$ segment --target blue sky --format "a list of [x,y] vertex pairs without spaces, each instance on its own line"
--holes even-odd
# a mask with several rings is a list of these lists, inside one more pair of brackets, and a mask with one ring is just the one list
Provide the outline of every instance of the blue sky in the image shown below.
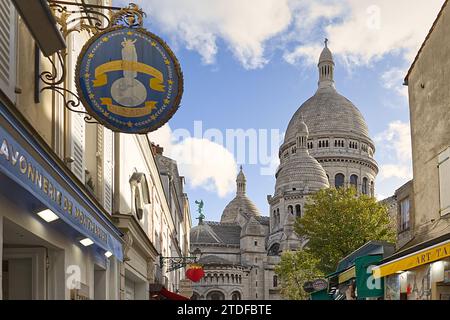
[[[173,141],[173,134],[178,129],[188,130],[194,136],[194,121],[202,121],[203,131],[214,128],[225,135],[227,129],[262,130],[277,129],[284,132],[290,119],[299,106],[314,93],[317,87],[317,61],[325,36],[330,39],[329,47],[335,53],[337,89],[360,109],[368,124],[371,136],[377,147],[375,157],[381,167],[376,186],[376,192],[379,198],[392,195],[395,190],[412,177],[409,130],[409,114],[406,88],[401,83],[444,0],[318,0],[314,1],[306,0],[176,0],[158,1],[135,1],[147,11],[146,27],[166,40],[178,57],[184,73],[185,89],[181,107],[167,126],[152,134],[152,138],[166,148],[168,153],[181,163],[180,170],[187,180],[186,191],[191,201],[191,213],[196,217],[194,200],[204,199],[207,220],[219,220],[224,207],[235,196],[235,176],[239,165],[236,161],[236,150],[226,150],[227,144],[207,141],[201,137],[178,141]],[[262,164],[249,164],[248,158],[243,164],[247,180],[247,193],[264,215],[268,215],[267,194],[273,194],[275,182],[274,175],[261,175]],[[195,165],[183,160],[193,155],[193,145],[200,146],[204,154]]]

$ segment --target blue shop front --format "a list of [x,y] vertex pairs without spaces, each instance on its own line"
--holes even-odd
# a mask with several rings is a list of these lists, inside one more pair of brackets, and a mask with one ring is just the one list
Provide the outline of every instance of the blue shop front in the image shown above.
[[2,265],[0,299],[119,299],[120,263],[123,259],[122,240],[120,231],[115,227],[108,215],[93,197],[48,147],[13,107],[0,103],[0,254]]

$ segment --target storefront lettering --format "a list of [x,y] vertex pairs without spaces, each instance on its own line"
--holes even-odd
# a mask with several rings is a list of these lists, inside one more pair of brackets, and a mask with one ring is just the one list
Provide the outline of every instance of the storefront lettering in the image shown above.
[[102,241],[106,243],[108,238],[107,233],[90,218],[79,208],[74,206],[74,204],[68,197],[63,195],[63,192],[54,185],[49,178],[44,175],[23,155],[20,155],[18,151],[14,151],[13,146],[5,139],[3,139],[0,149],[0,156],[4,157],[12,166],[13,168],[17,168],[18,163],[18,172],[24,176],[44,194],[61,208],[64,213],[76,219],[81,225],[91,232]]
[[432,259],[431,258],[432,253],[431,252],[427,252],[429,253],[423,254],[417,257],[417,264],[423,264],[428,262]]
[[400,271],[404,271],[412,269],[416,267],[438,261],[450,256],[450,243],[447,242],[430,249],[412,255],[374,268],[373,273],[376,278],[384,277],[393,274]]

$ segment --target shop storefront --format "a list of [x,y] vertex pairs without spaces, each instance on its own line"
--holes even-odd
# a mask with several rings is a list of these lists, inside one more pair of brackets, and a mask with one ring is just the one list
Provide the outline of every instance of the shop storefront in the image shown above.
[[2,265],[0,299],[118,299],[119,263],[123,258],[121,233],[114,225],[102,208],[43,142],[14,109],[0,103],[0,254]]
[[373,271],[374,278],[378,279],[385,278],[385,300],[450,300],[450,244],[449,235],[444,236],[397,253],[385,260],[377,267]]
[[[384,286],[383,279],[375,279],[373,275],[372,270],[385,258],[391,255],[396,247],[392,244],[380,241],[370,241],[340,261],[335,272],[326,276],[328,284],[327,292],[330,298],[334,300],[376,300],[383,299],[384,295]],[[320,301],[324,299],[324,292],[314,292],[311,296],[313,300],[320,297]]]

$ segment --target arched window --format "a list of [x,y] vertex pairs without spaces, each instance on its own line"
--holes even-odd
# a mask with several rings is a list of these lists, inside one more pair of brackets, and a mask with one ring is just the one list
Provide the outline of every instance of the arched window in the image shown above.
[[278,287],[278,279],[277,275],[274,275],[273,278],[273,286],[274,288]]
[[372,197],[374,197],[374,183],[375,182],[371,181],[371,185],[370,189],[371,187],[370,192]]
[[358,187],[358,176],[356,175],[351,175],[350,178],[350,185],[356,189],[357,191]]
[[345,176],[343,174],[339,173],[337,175],[336,173],[335,180],[335,187],[338,188],[343,187],[344,185]]
[[236,291],[234,292],[233,292],[231,296],[231,300],[241,300],[241,296],[240,292]]
[[291,214],[293,214],[293,206],[291,205],[289,206],[288,207],[288,212]]
[[213,291],[209,292],[206,298],[208,300],[225,300],[225,297],[223,293],[219,291]]
[[200,295],[198,293],[194,292],[193,293],[190,299],[193,300],[200,300]]
[[362,193],[366,195],[368,194],[368,179],[365,177],[364,176],[362,183]]
[[278,256],[280,252],[280,245],[278,243],[274,243],[270,248],[268,251],[268,256]]
[[297,217],[301,217],[301,207],[300,205],[296,205],[295,209],[296,211],[296,215]]

